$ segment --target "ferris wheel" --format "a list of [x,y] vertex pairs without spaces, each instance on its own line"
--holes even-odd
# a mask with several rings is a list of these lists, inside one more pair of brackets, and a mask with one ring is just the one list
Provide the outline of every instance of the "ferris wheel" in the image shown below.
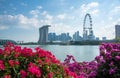
[[[92,19],[90,14],[88,13],[87,13],[84,18],[83,25],[83,40],[93,40],[94,38],[92,27]],[[90,22],[89,26],[86,26],[86,22],[87,16],[89,18],[89,22]]]

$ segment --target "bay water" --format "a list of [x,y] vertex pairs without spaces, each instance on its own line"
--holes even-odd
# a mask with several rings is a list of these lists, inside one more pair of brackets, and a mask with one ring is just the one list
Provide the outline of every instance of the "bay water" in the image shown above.
[[99,45],[95,46],[97,45],[93,46],[94,45],[90,46],[92,45],[22,45],[22,47],[28,47],[34,49],[36,47],[41,47],[42,49],[50,51],[51,53],[55,55],[56,58],[63,62],[65,59],[67,55],[73,55],[76,60],[77,61],[81,62],[85,61],[88,62],[94,60],[94,59],[98,54],[99,56]]
[[[99,56],[99,45],[94,45],[96,46],[91,45],[93,46],[89,45],[20,45],[23,47],[28,47],[33,49],[33,51],[35,47],[39,47],[45,50],[47,50],[51,52],[51,53],[55,55],[55,57],[61,61],[62,63],[64,61],[67,55],[73,55],[76,60],[76,61],[81,62],[85,61],[88,62],[94,60],[94,59],[98,54]],[[3,48],[1,45],[0,48]]]

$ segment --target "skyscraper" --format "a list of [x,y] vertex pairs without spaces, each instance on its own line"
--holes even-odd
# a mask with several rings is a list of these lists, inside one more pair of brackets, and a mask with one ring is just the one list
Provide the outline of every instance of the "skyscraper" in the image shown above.
[[40,28],[39,29],[39,38],[38,43],[41,44],[45,44],[48,40],[48,27],[50,27],[50,25],[45,25]]
[[76,31],[73,35],[73,40],[76,41],[81,41],[82,39],[83,38],[79,35],[79,31]]
[[115,25],[115,36],[116,38],[120,38],[120,25]]

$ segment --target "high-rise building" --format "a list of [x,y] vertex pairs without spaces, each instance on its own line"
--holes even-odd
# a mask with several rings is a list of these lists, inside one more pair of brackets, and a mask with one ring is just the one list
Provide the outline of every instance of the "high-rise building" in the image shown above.
[[48,27],[50,27],[50,25],[45,25],[40,28],[39,29],[39,38],[38,43],[41,44],[46,44],[44,43],[48,42]]
[[96,37],[96,40],[99,41],[100,40],[99,37]]
[[106,37],[102,37],[103,42],[104,41],[108,39]]
[[116,38],[120,38],[120,25],[115,25],[115,36]]
[[71,35],[70,37],[69,33],[61,33],[60,35],[56,35],[56,33],[49,33],[48,36],[48,40],[51,41],[59,41],[66,42],[71,40]]
[[88,40],[88,34],[87,30],[84,30],[83,35],[83,40]]
[[83,38],[79,35],[79,31],[78,31],[74,33],[73,36],[73,40],[76,41],[81,41],[82,39]]
[[57,40],[57,36],[56,33],[48,33],[48,40],[51,41],[56,41]]

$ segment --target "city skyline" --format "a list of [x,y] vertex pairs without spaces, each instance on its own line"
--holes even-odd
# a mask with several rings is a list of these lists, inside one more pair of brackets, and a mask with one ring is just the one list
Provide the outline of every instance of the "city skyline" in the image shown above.
[[[97,0],[79,0],[75,1],[65,0],[45,0],[47,1],[41,0],[42,1],[22,0],[0,0],[0,39],[9,39],[17,41],[33,42],[37,42],[39,38],[39,28],[43,26],[44,25],[51,25],[50,29],[49,27],[49,32],[54,32],[57,34],[69,32],[71,37],[76,31],[79,31],[80,36],[84,35],[83,34],[83,21],[86,14],[87,13],[89,13],[91,15],[93,23],[93,28],[94,34],[96,37],[100,37],[100,39],[103,37],[107,37],[107,39],[114,39],[115,37],[115,26],[116,24],[120,24],[120,1],[118,0],[103,0],[105,1]],[[86,25],[90,25],[88,19]]]

